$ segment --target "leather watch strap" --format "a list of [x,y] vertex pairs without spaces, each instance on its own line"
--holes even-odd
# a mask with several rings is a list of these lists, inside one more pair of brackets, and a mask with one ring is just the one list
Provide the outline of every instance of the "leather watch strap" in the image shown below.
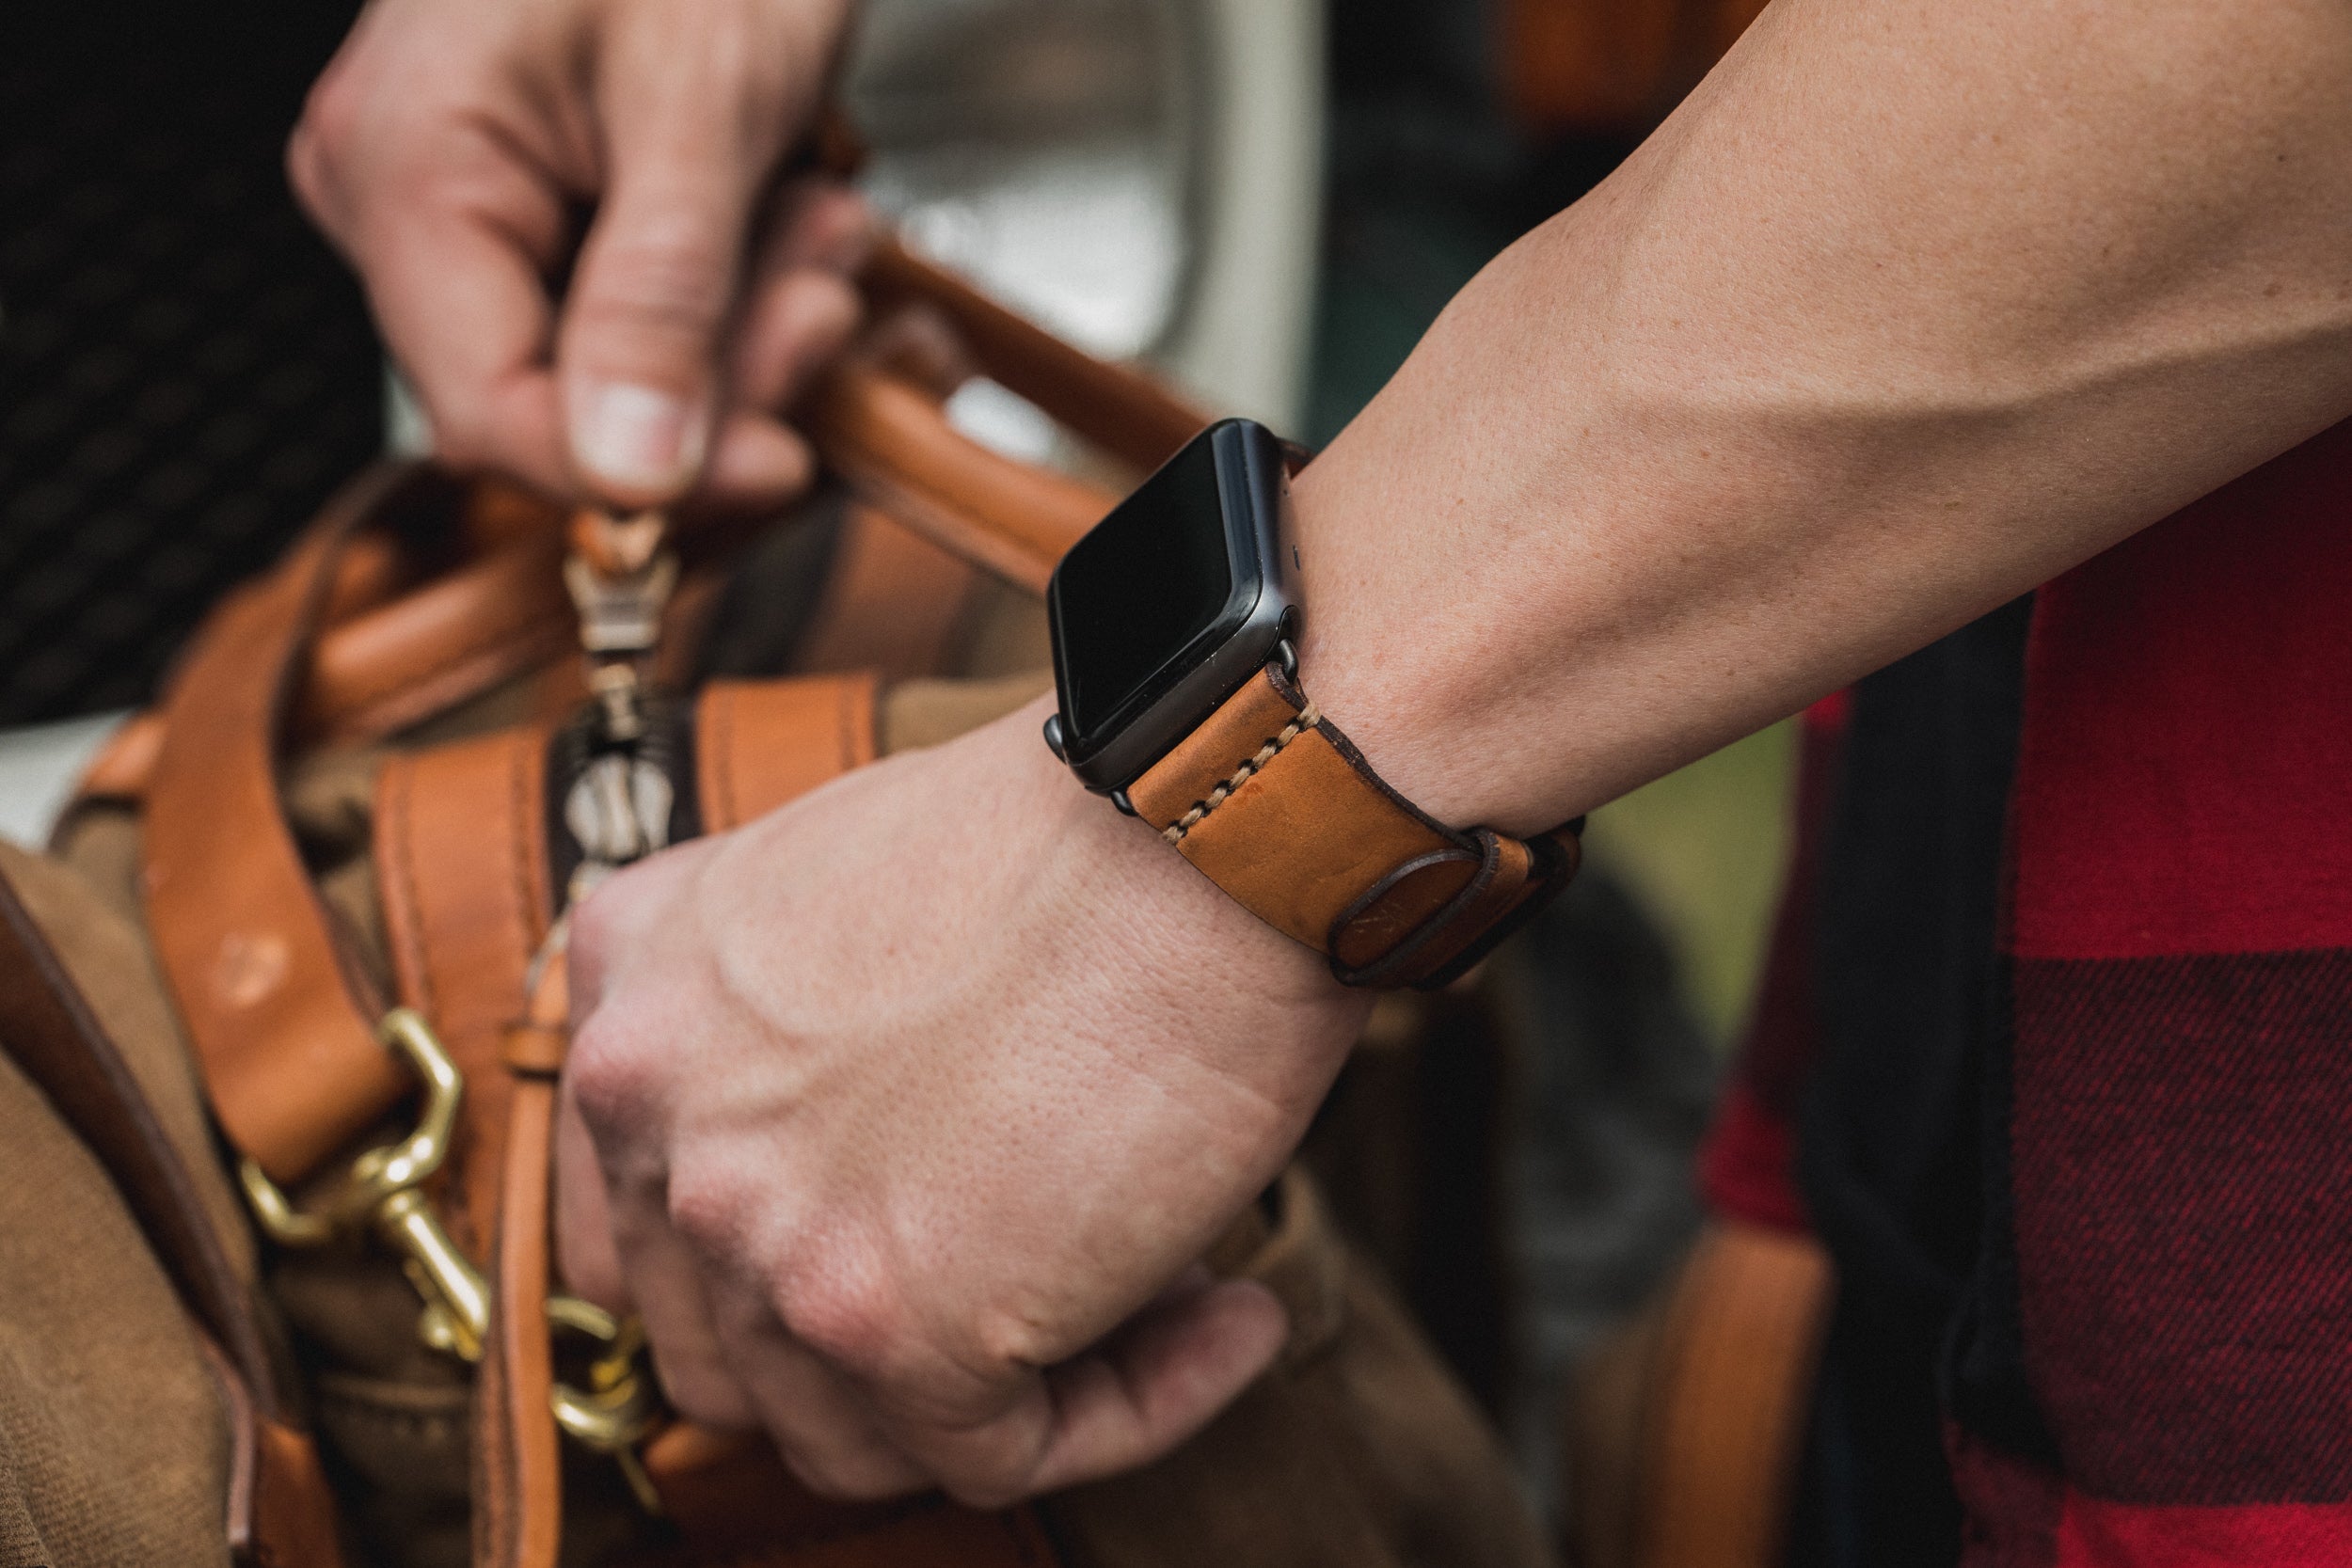
[[1387,989],[1441,986],[1460,974],[1568,882],[1579,862],[1578,824],[1523,841],[1482,828],[1461,831],[1438,824],[1385,784],[1343,734],[1315,708],[1279,663],[1270,664],[1127,790],[1128,802],[1211,880],[1277,928],[1328,956],[1335,975],[1348,985]]

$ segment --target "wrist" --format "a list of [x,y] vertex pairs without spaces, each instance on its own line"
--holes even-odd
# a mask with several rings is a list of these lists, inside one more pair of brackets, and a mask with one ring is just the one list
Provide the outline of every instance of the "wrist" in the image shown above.
[[1106,797],[1089,791],[1041,743],[1039,733],[1054,704],[1044,697],[981,732],[1027,825],[1028,850],[1052,884],[1056,903],[1073,928],[1104,931],[1123,950],[1123,962],[1132,972],[1182,970],[1287,1000],[1321,1005],[1346,994],[1316,955],[1276,931],[1195,870],[1151,825],[1119,811]]
[[1293,497],[1302,558],[1304,626],[1300,647],[1299,684],[1391,785],[1436,819],[1457,828],[1483,826],[1521,834],[1549,830],[1574,812],[1560,810],[1532,780],[1513,776],[1505,740],[1515,656],[1498,628],[1465,624],[1462,592],[1476,573],[1460,573],[1450,590],[1422,577],[1369,569],[1353,558],[1355,542],[1386,531],[1362,527],[1386,488],[1353,464],[1343,450],[1309,467],[1294,483]]

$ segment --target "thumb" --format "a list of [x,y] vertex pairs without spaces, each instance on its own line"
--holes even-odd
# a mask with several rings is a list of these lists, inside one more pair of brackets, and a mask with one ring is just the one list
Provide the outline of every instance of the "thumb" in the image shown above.
[[673,39],[670,50],[631,48],[624,39],[604,65],[607,183],[565,299],[557,341],[557,372],[571,461],[583,488],[610,504],[629,508],[666,503],[691,488],[701,473],[720,410],[717,340],[736,309],[753,209],[782,150],[786,122],[781,91]]

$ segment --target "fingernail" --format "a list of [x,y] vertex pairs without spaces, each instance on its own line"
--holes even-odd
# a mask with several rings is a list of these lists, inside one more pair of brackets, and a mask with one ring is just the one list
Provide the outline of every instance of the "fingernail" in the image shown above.
[[571,436],[576,460],[593,478],[614,485],[660,490],[680,486],[691,479],[701,459],[702,435],[685,402],[666,392],[631,383],[592,384],[573,405]]

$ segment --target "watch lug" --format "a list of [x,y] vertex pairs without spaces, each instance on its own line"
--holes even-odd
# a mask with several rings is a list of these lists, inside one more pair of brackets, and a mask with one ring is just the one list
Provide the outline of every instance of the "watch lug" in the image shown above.
[[1281,665],[1285,677],[1295,683],[1298,678],[1298,660],[1295,646],[1290,636],[1285,635],[1278,643],[1273,653],[1273,658]]
[[1113,804],[1123,814],[1132,817],[1140,816],[1130,800],[1124,788],[1111,792],[1110,799]]
[[1045,719],[1042,731],[1045,743],[1057,759],[1067,766],[1068,760],[1064,733],[1060,715],[1057,713]]

